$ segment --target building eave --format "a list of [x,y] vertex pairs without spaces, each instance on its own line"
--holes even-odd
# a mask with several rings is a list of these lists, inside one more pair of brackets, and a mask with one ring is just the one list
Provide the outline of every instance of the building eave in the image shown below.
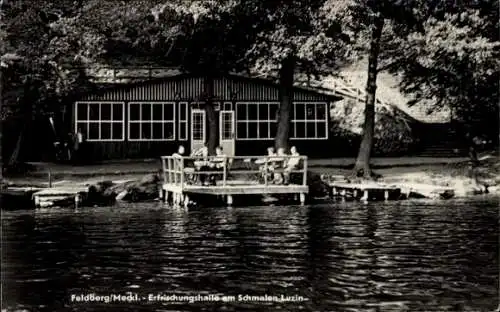
[[[152,78],[148,77],[130,77],[122,75],[111,77],[97,77],[91,78],[92,85],[100,92],[116,88],[127,88],[145,85],[154,83],[158,83],[192,77],[197,75],[188,72],[184,72],[176,69],[171,69],[161,76]],[[295,90],[319,94],[328,97],[330,101],[334,102],[342,99],[342,97],[338,95],[332,90],[320,86],[319,84],[315,85],[305,83],[301,81],[296,81],[293,86]],[[257,76],[239,73],[230,73],[222,76],[231,79],[240,79],[258,82],[275,87],[279,87],[279,85],[275,79],[259,77]]]

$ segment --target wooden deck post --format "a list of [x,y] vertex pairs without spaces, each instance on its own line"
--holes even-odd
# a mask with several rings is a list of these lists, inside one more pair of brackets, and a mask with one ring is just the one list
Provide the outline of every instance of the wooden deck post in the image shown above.
[[307,172],[308,166],[307,161],[307,157],[305,157],[304,160],[303,177],[303,184],[302,184],[303,186],[307,185]]
[[180,179],[181,191],[183,190],[184,184],[184,158],[181,158],[181,162],[180,175]]
[[300,196],[300,204],[303,205],[305,204],[305,195],[304,193],[300,193],[299,198]]
[[268,183],[268,156],[265,157],[264,170],[264,183],[267,187]]
[[227,174],[227,156],[224,156],[223,171],[223,184],[224,188],[226,186]]
[[164,191],[162,186],[160,186],[158,192],[159,190],[158,197],[159,199],[163,201],[165,197],[164,195]]
[[369,194],[367,189],[366,188],[363,192],[363,197],[360,199],[363,201],[368,201],[369,197]]
[[80,201],[81,203],[81,198],[79,193],[78,192],[75,196],[74,201],[75,205],[75,209],[77,209],[79,205]]
[[233,199],[232,195],[227,195],[227,205],[230,206],[233,204]]
[[169,183],[170,184],[172,180],[171,177],[171,159],[169,158],[167,159],[168,169],[168,179],[167,183]]
[[163,179],[165,185],[168,181],[167,180],[167,176],[166,159],[164,158],[162,158],[162,163],[163,175]]

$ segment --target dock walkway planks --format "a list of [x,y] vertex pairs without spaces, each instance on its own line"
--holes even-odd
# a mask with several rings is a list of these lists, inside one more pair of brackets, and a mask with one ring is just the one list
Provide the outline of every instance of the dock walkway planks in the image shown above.
[[252,184],[248,184],[228,185],[224,186],[220,185],[211,186],[195,185],[186,185],[182,186],[174,184],[163,184],[163,190],[165,195],[161,196],[165,199],[168,199],[170,192],[173,196],[173,201],[178,204],[183,203],[189,203],[189,194],[217,195],[226,196],[228,204],[232,205],[232,196],[237,195],[282,194],[296,194],[300,195],[300,200],[303,204],[305,200],[305,196],[308,192],[308,186],[291,184],[287,185],[274,185]]
[[236,195],[259,194],[283,194],[304,193],[308,193],[308,186],[296,185],[291,184],[287,185],[266,185],[268,186],[257,184],[240,185],[214,186],[190,185],[185,185],[181,190],[180,186],[172,184],[163,184],[163,190],[171,192],[178,192],[202,194],[219,195]]
[[401,188],[393,185],[389,185],[373,182],[362,183],[331,182],[329,185],[331,189],[333,197],[339,195],[343,197],[350,197],[364,201],[375,200],[382,200],[399,199],[401,194]]
[[43,189],[34,193],[33,197],[36,207],[46,207],[51,206],[55,203],[59,201],[67,200],[72,199],[77,204],[82,201],[82,196],[86,195],[89,191],[89,186],[81,185],[75,185],[73,186],[61,186]]

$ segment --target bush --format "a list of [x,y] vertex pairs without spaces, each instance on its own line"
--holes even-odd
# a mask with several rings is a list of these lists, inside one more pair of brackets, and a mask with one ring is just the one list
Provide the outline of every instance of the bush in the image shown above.
[[[410,127],[410,122],[402,112],[393,107],[377,103],[376,108],[374,141],[373,154],[384,155],[402,154],[411,150],[417,141],[412,135],[412,131]],[[354,145],[359,144],[361,137],[364,121],[364,103],[352,100],[337,101],[330,111],[332,128],[330,130],[333,137]]]

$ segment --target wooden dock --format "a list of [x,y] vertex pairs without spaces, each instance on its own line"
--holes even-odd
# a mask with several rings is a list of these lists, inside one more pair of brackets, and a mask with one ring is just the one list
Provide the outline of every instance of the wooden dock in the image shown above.
[[364,201],[389,200],[398,200],[414,198],[448,199],[454,197],[455,193],[453,188],[426,184],[420,184],[414,183],[402,185],[398,185],[378,183],[374,182],[362,183],[330,182],[331,194],[334,197],[339,197],[347,199],[352,199]]
[[35,207],[40,208],[65,205],[64,206],[73,203],[77,207],[83,200],[90,190],[88,186],[76,186],[61,186],[43,189],[36,192],[32,195],[34,201]]
[[377,183],[356,183],[334,182],[329,183],[331,190],[332,196],[340,196],[344,198],[350,198],[363,201],[384,200],[396,200],[400,199],[401,195],[401,188],[396,186]]
[[[258,157],[242,156],[224,156],[218,159],[222,165],[220,169],[211,168],[203,170],[195,164],[204,161],[199,157],[184,157],[162,156],[163,184],[160,193],[160,198],[166,201],[170,201],[174,204],[188,206],[191,202],[190,196],[197,195],[211,195],[224,197],[228,206],[233,205],[233,196],[244,195],[296,194],[300,202],[304,204],[308,191],[307,178],[307,156],[290,156],[276,157],[262,156]],[[273,184],[273,178],[277,175],[284,175],[284,169],[280,164],[292,157],[300,158],[298,170],[290,171],[290,184]],[[216,183],[209,185],[203,185],[200,181],[202,177],[215,177]],[[191,167],[186,164],[193,164]]]

